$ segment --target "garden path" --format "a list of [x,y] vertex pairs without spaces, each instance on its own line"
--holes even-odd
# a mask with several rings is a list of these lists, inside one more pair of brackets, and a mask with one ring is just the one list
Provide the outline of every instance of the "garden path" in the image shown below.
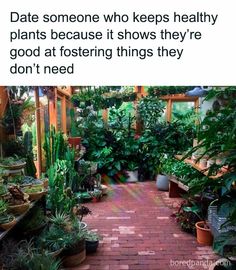
[[151,269],[156,270],[197,269],[195,270],[208,269],[210,264],[218,258],[213,252],[211,247],[203,246],[198,244],[195,237],[180,230],[174,219],[171,215],[178,206],[180,199],[170,199],[167,192],[156,191],[155,182],[139,182],[134,183],[117,184],[110,186],[110,190],[108,195],[103,197],[101,202],[85,204],[92,210],[92,215],[85,218],[84,221],[88,223],[89,228],[96,229],[103,237],[98,250],[95,254],[87,256],[86,260],[77,268],[71,268],[75,270],[147,270]]

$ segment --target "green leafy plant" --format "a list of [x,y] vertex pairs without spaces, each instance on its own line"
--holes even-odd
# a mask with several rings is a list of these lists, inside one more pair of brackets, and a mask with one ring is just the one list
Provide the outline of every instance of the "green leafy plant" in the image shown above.
[[50,226],[49,228],[45,229],[41,235],[40,236],[37,242],[38,242],[39,247],[43,250],[50,252],[55,252],[60,250],[64,248],[68,245],[68,240],[69,236],[68,235],[63,228],[64,227],[56,226]]
[[94,231],[90,230],[86,230],[85,235],[85,239],[89,241],[99,241],[101,238],[101,236],[97,233]]
[[4,195],[8,193],[7,187],[5,185],[1,184],[0,185],[0,196]]
[[197,207],[195,203],[193,203],[191,199],[188,198],[182,202],[178,210],[173,216],[175,217],[176,221],[180,226],[182,230],[190,233],[195,234],[195,226],[196,222],[200,220],[199,215],[200,209]]
[[34,246],[33,242],[21,241],[18,245],[18,247],[17,251],[15,255],[15,268],[12,269],[25,270],[33,270],[31,269],[38,270],[59,270],[60,266],[60,261],[59,261],[48,254],[46,253],[40,253],[40,251],[36,248]]
[[162,102],[156,97],[155,97],[148,96],[141,99],[138,104],[138,112],[140,119],[142,122],[144,126],[144,128],[152,128],[156,126],[156,125],[160,120],[160,118],[164,111],[164,106]]
[[65,186],[65,177],[66,177],[64,169],[62,171],[60,160],[58,160],[55,164],[51,166],[48,172],[49,176],[49,190],[47,194],[47,199],[48,205],[50,208],[53,214],[57,212],[55,211],[61,212],[65,212],[72,213],[73,208],[76,204],[76,199],[73,192],[71,188]]
[[213,246],[214,251],[222,256],[228,257],[231,256],[235,256],[236,254],[235,243],[234,243],[236,236],[236,232],[234,231],[230,231],[220,234],[214,239]]
[[33,102],[31,101],[29,97],[25,98],[24,95],[29,96],[27,95],[31,89],[29,87],[19,86],[18,87],[14,86],[8,86],[7,89],[9,99],[9,103],[2,120],[3,125],[5,129],[8,134],[13,134],[16,136],[17,133],[20,133],[20,130],[22,122],[21,122],[24,111],[25,111],[33,106]]
[[14,166],[19,165],[25,162],[24,159],[19,158],[16,154],[15,156],[3,158],[0,161],[0,165],[5,166]]
[[8,203],[1,199],[0,200],[0,224],[5,224],[10,222],[14,220],[14,216],[11,214],[9,214],[7,213]]
[[185,86],[153,86],[148,88],[148,94],[151,96],[159,97],[160,96],[168,95],[179,94],[183,94],[187,92],[188,90],[193,89],[193,87]]
[[67,147],[67,145],[63,136],[62,132],[57,132],[55,131],[55,127],[51,127],[50,131],[45,133],[45,139],[44,148],[46,159],[46,168],[49,169],[51,165],[53,165],[56,161],[57,160],[63,160],[64,158]]
[[30,214],[25,217],[19,224],[22,231],[27,232],[38,228],[46,223],[45,215],[43,210],[41,207],[35,206],[34,209],[34,211],[30,212]]
[[[211,179],[201,183],[201,187],[198,185],[198,190],[204,191],[205,189],[210,187],[211,190],[219,194],[220,202],[225,203],[224,199],[228,200],[227,195],[231,198],[234,197],[233,185],[236,175],[235,171],[236,165],[236,109],[236,102],[235,98],[236,94],[236,87],[228,87],[224,89],[216,87],[209,91],[206,100],[211,100],[213,97],[220,101],[222,99],[225,101],[219,106],[214,106],[214,102],[212,109],[207,112],[206,116],[202,121],[199,128],[198,138],[199,144],[190,150],[184,158],[188,155],[188,156],[200,149],[204,149],[205,151],[201,153],[201,157],[206,155],[210,158],[214,158],[221,157],[221,164],[212,164],[208,171],[208,177],[215,176],[223,167],[226,168],[226,172],[219,178],[212,180]],[[236,223],[236,207],[227,205],[228,209],[230,209],[229,221],[232,225]],[[192,188],[194,188],[198,184],[196,181]]]
[[6,214],[5,213],[7,210],[7,204],[4,200],[0,199],[0,215]]
[[70,219],[69,215],[64,212],[57,212],[57,210],[54,216],[50,217],[49,221],[55,225],[59,227],[66,227],[66,226],[68,223]]

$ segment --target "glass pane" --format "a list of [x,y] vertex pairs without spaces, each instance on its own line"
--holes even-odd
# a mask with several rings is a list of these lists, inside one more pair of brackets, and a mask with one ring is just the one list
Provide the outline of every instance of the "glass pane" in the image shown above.
[[69,134],[70,130],[71,122],[70,111],[71,109],[69,105],[69,102],[67,102],[66,105],[66,126],[67,134]]
[[58,98],[57,101],[57,126],[58,130],[62,130],[62,102],[60,98]]
[[185,102],[175,102],[173,103],[172,112],[172,121],[173,121],[177,120],[181,118],[181,119],[186,115],[192,112],[194,112],[194,102],[187,102],[183,101]]

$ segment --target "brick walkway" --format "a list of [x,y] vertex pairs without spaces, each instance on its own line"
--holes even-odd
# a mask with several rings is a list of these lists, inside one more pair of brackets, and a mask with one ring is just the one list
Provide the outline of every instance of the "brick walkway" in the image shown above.
[[[88,203],[87,205],[94,213],[83,220],[88,223],[89,228],[96,229],[103,237],[98,250],[94,255],[89,255],[80,267],[73,268],[73,270],[113,270],[124,269],[134,270],[138,269],[143,270],[153,269],[158,270],[193,269],[200,270],[209,268],[210,261],[215,261],[217,257],[213,253],[211,248],[197,244],[195,237],[181,231],[171,215],[174,209],[178,204],[176,199],[168,199],[168,192],[161,192],[157,190],[154,182],[138,182],[140,183],[113,185],[108,196],[104,197],[101,202],[95,203]],[[205,264],[209,265],[205,268],[198,264]],[[191,268],[190,266],[196,264]]]

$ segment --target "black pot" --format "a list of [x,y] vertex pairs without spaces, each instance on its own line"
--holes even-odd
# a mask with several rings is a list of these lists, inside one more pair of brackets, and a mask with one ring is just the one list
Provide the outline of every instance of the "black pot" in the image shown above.
[[86,254],[96,253],[94,252],[96,252],[99,245],[99,240],[95,241],[92,241],[86,240]]

